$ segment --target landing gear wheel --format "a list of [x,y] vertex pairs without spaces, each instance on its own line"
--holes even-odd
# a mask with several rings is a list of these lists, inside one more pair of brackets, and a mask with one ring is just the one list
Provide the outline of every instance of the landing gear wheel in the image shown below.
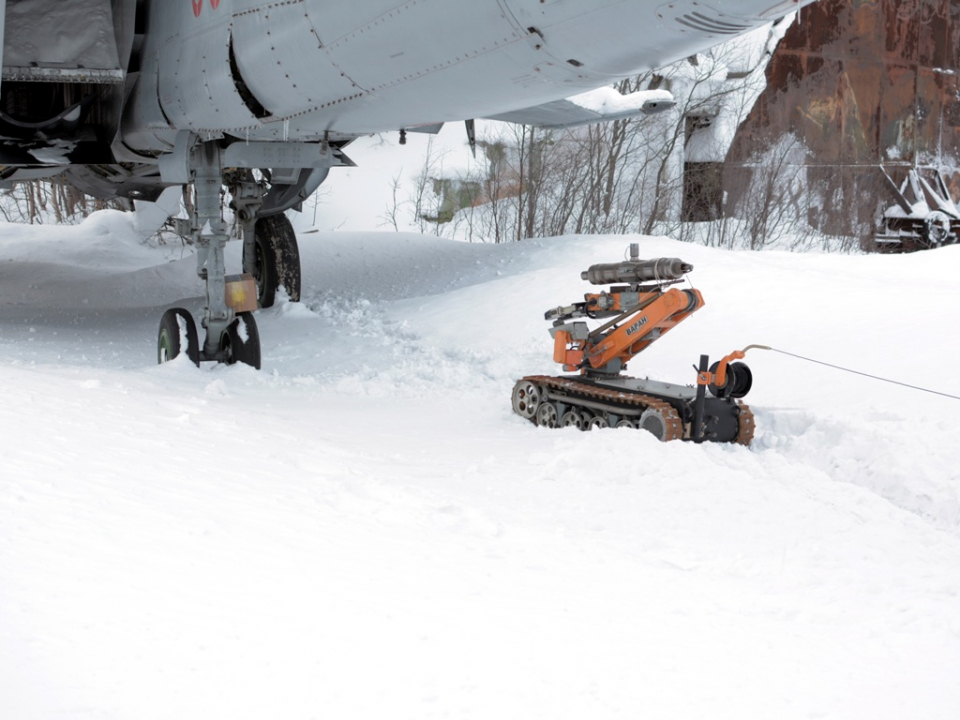
[[637,428],[637,424],[629,419],[622,419],[616,424],[616,428],[633,428],[633,429]]
[[536,417],[537,411],[542,401],[543,392],[539,386],[528,380],[521,380],[514,386],[512,401],[514,411],[523,417],[532,420]]
[[253,314],[249,312],[241,312],[222,334],[220,341],[220,349],[223,354],[223,363],[230,365],[239,362],[253,367],[259,370],[261,366],[261,354],[259,334]]
[[539,407],[536,413],[536,422],[538,426],[553,428],[558,427],[558,414],[556,406],[552,403],[548,402],[544,402]]
[[668,438],[668,428],[667,423],[661,412],[653,408],[647,408],[641,415],[638,422],[640,428],[653,434],[660,441],[665,442]]
[[162,364],[173,359],[184,352],[195,365],[199,366],[199,356],[200,350],[196,325],[190,313],[182,308],[173,308],[167,310],[161,318],[158,336],[158,363]]
[[583,430],[585,425],[582,415],[578,411],[571,410],[564,413],[561,419],[561,426],[566,427],[575,427],[578,429]]
[[586,427],[587,430],[609,428],[609,421],[603,415],[598,415],[588,419]]
[[255,238],[254,247],[255,258],[253,274],[258,287],[258,305],[262,308],[271,307],[274,303],[277,290],[282,285],[292,301],[299,301],[301,290],[301,270],[298,243],[290,221],[282,214],[259,218],[256,222],[254,233]]

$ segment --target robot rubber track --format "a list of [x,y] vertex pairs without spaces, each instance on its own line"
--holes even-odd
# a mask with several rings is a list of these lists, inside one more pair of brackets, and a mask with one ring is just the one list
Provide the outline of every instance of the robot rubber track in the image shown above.
[[[646,430],[662,441],[692,439],[695,397],[664,397],[623,389],[606,388],[574,377],[541,376],[526,376],[516,383],[513,393],[513,409],[519,415],[542,427],[576,427],[582,430],[611,427],[622,428],[637,428]],[[706,398],[707,410],[705,440],[735,443],[748,446],[753,439],[755,428],[754,415],[747,405],[738,400]]]

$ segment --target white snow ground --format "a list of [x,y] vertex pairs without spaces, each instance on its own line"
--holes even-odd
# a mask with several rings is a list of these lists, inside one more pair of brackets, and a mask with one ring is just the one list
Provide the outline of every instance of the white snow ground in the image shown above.
[[[523,374],[555,372],[543,310],[577,300],[589,287],[578,276],[591,263],[618,260],[633,237],[567,237],[491,247],[388,232],[303,234],[304,301],[258,312],[264,369],[155,362],[155,335],[161,312],[172,304],[199,310],[201,289],[190,254],[142,245],[127,216],[106,211],[73,228],[0,225],[0,714],[9,720],[277,718],[777,718],[953,719],[960,716],[960,445],[957,441],[958,402],[758,351],[749,353],[759,430],[753,447],[660,443],[640,431],[541,430],[511,414],[512,382]],[[697,357],[761,343],[959,396],[960,246],[903,257],[731,252],[641,237],[642,256],[678,256],[697,265],[691,277],[708,305],[631,365],[636,374],[689,383]]]

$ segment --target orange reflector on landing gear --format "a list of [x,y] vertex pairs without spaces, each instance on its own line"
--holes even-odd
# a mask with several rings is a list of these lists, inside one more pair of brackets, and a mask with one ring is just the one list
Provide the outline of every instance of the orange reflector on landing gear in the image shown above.
[[226,276],[225,281],[225,304],[236,312],[251,312],[257,310],[257,290],[255,281],[252,275],[246,274]]

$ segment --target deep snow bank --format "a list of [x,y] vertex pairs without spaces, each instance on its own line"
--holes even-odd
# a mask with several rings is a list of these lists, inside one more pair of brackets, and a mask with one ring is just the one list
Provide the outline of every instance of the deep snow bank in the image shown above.
[[616,260],[637,239],[643,256],[676,255],[689,261],[708,305],[632,364],[634,373],[689,383],[696,358],[757,342],[960,395],[951,361],[957,352],[959,248],[902,257],[730,253],[655,238],[571,237],[500,246],[465,245],[420,236],[370,233],[303,235],[304,301],[259,312],[265,369],[153,363],[156,324],[168,304],[200,305],[192,258],[144,248],[126,222],[105,216],[75,229],[0,227],[0,429],[0,674],[0,716],[14,718],[533,717],[953,718],[960,703],[960,454],[952,421],[957,403],[771,354],[751,353],[759,431],[753,448],[659,443],[639,432],[542,431],[510,414],[509,393],[515,377],[553,370],[543,311],[587,291],[578,274],[591,263]]

